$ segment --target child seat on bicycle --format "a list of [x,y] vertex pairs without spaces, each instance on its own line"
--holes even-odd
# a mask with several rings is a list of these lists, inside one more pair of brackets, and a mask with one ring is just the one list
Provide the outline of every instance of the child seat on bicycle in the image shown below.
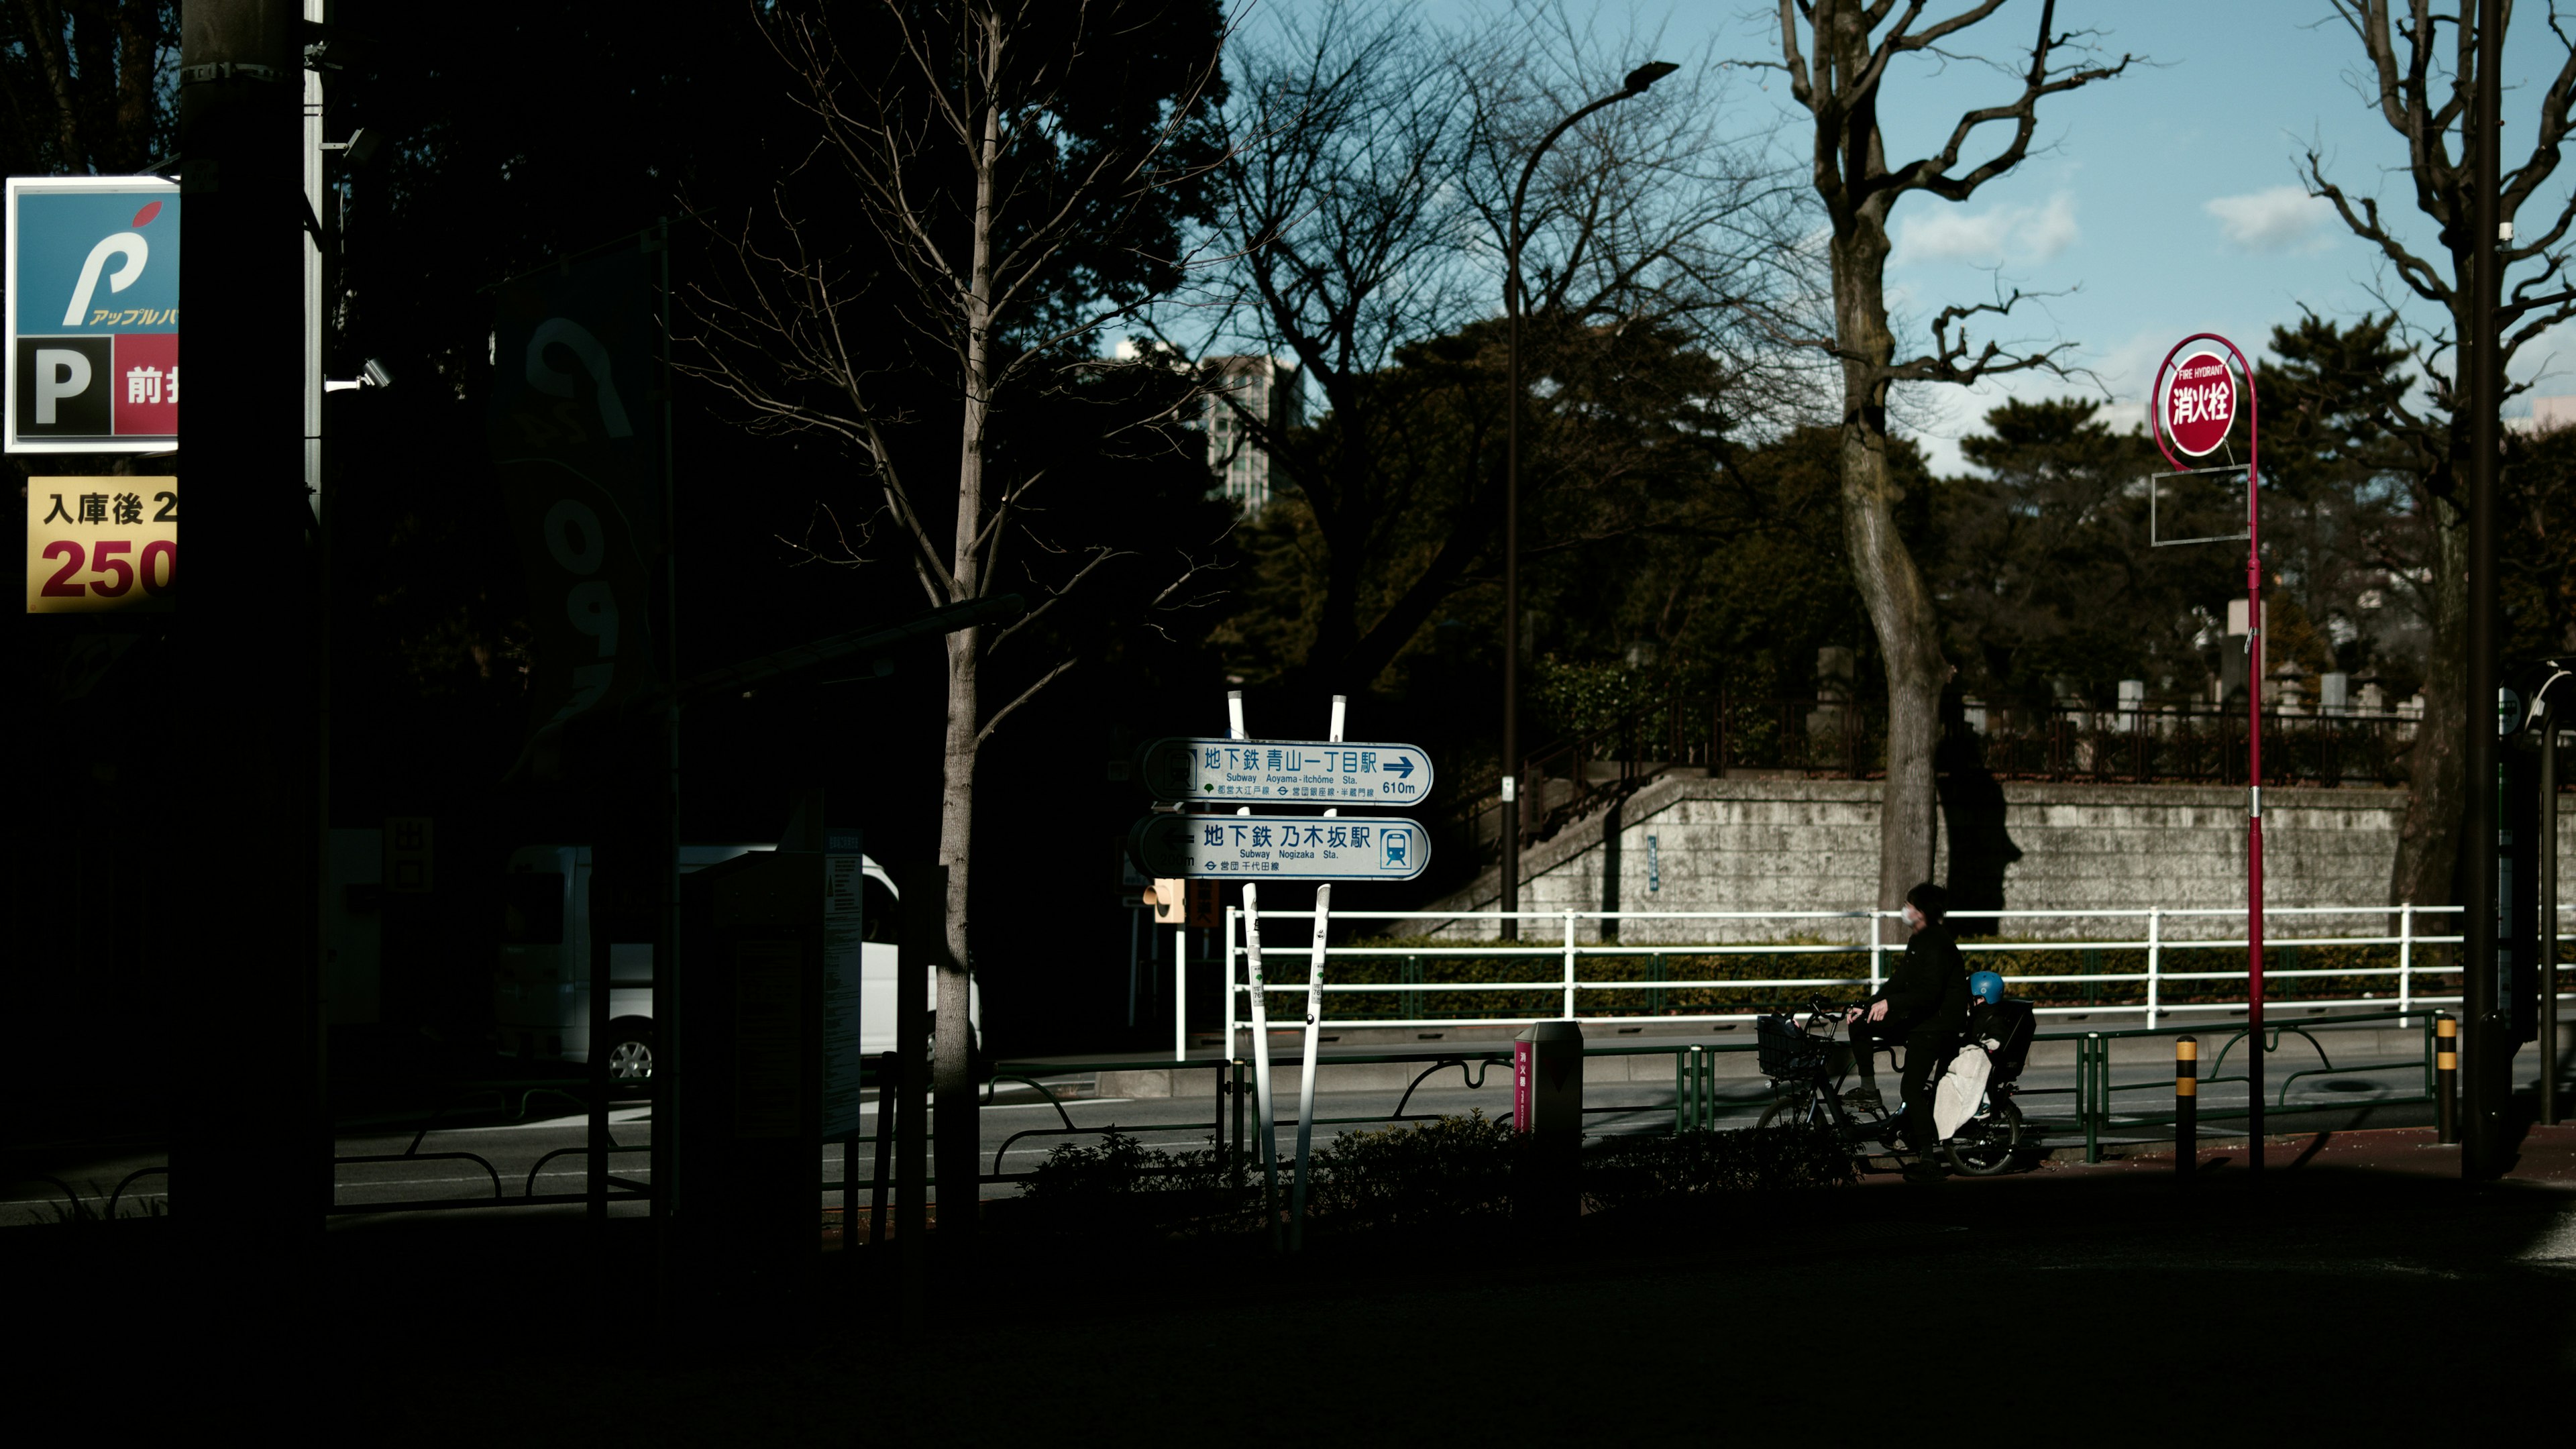
[[2026,1057],[2035,1023],[2032,1003],[2004,997],[2002,979],[1995,973],[1981,970],[1969,978],[1973,1001],[1961,1043],[1934,1089],[1934,1126],[1940,1141],[1953,1138],[1991,1093],[2016,1081]]

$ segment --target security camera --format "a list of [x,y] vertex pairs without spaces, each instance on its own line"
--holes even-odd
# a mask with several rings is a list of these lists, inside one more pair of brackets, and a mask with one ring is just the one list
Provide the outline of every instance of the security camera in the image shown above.
[[365,381],[370,385],[381,388],[390,387],[393,381],[391,375],[379,360],[370,357],[364,363],[362,373]]

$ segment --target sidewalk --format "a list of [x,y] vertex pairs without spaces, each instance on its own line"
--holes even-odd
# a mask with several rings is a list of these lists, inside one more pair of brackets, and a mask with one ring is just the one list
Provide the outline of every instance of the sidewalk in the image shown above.
[[[2420,1178],[2457,1180],[2460,1174],[2459,1147],[2438,1145],[2433,1127],[2415,1127],[2266,1134],[2265,1172],[2356,1170]],[[2500,1181],[2576,1192],[2576,1124],[2528,1127]],[[2173,1174],[2176,1155],[2169,1144],[2161,1150],[2134,1151],[2100,1163],[2048,1160],[2023,1177],[2110,1178]],[[2202,1137],[2197,1158],[2199,1173],[2244,1175],[2247,1140],[2242,1135],[2223,1138]],[[2015,1174],[1986,1181],[2012,1181]]]

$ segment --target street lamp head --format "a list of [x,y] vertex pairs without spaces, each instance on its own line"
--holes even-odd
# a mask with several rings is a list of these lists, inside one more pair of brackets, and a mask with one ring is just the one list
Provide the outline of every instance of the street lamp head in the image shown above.
[[1654,61],[1641,66],[1629,73],[1625,82],[1625,94],[1632,95],[1641,93],[1654,83],[1680,69],[1676,63]]

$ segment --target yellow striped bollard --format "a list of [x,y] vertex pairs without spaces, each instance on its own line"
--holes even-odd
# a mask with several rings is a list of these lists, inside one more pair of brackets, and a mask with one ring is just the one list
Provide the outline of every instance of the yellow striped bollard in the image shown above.
[[2197,1156],[2197,1042],[2195,1036],[2183,1035],[2176,1040],[2176,1172],[2178,1180],[2188,1180],[2195,1172]]
[[2456,1145],[2459,1140],[2457,1123],[2458,1083],[2458,1020],[2453,1016],[2444,1012],[2435,1018],[2435,1069],[2437,1116],[2437,1142],[2443,1145]]

